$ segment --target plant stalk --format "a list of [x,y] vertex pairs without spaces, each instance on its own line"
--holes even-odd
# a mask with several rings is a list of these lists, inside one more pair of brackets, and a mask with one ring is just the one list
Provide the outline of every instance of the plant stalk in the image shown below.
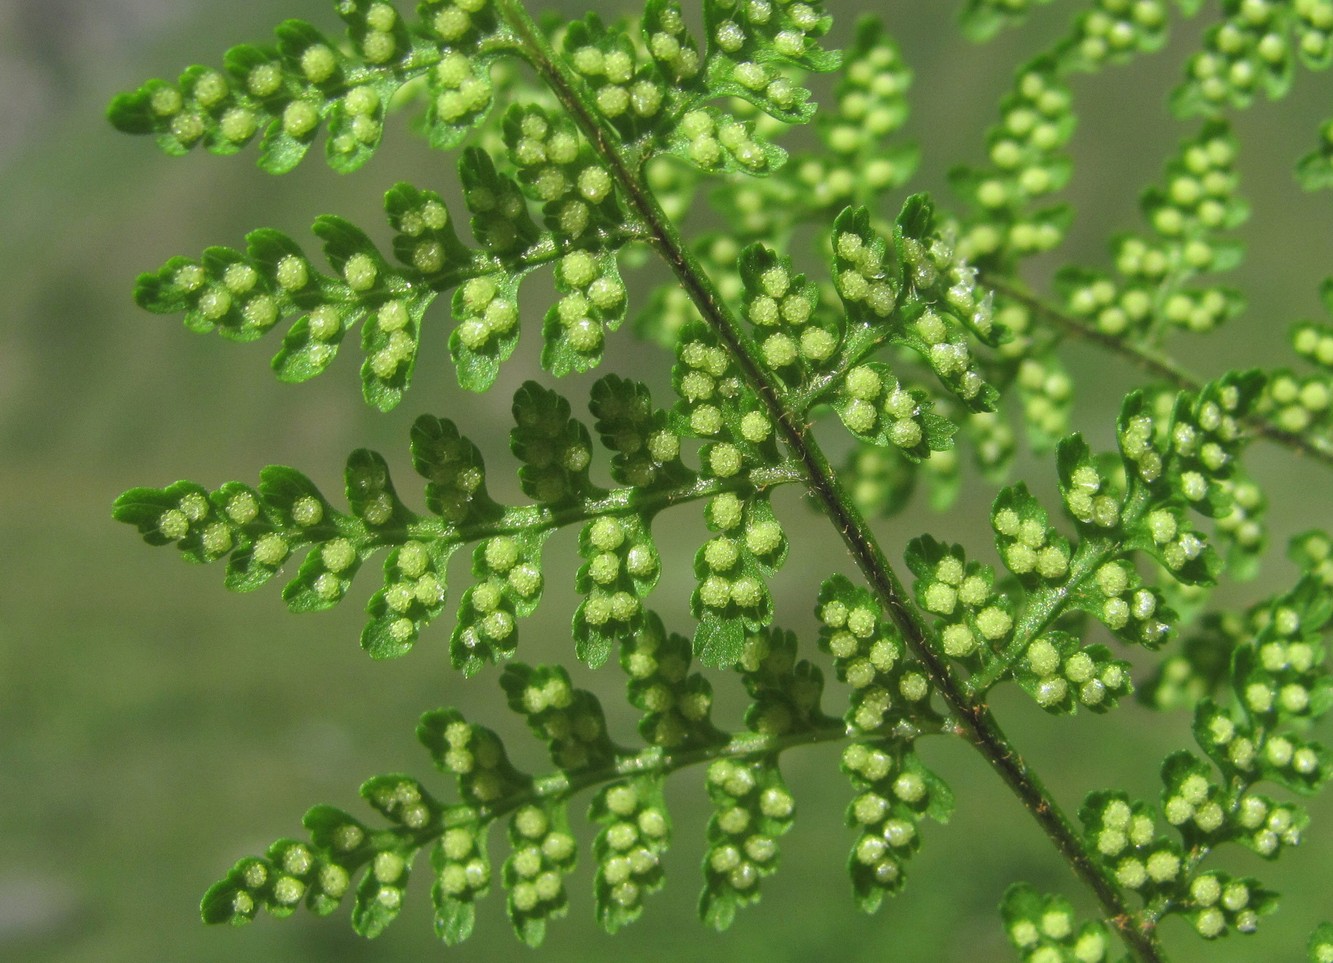
[[866,522],[839,484],[835,473],[804,419],[788,402],[786,390],[760,363],[758,350],[639,176],[619,148],[619,137],[583,100],[577,82],[518,0],[497,0],[497,7],[521,41],[530,62],[586,136],[700,314],[729,349],[753,389],[763,401],[794,457],[804,466],[810,488],[842,538],[862,574],[957,719],[959,733],[970,741],[1029,811],[1079,879],[1092,890],[1124,942],[1141,963],[1164,963],[1165,958],[1152,929],[1139,929],[1119,889],[1095,862],[1070,822],[1008,740],[986,705],[970,699],[936,650],[929,627],[908,600],[904,588]]
[[[1149,374],[1170,384],[1179,390],[1196,393],[1205,385],[1202,380],[1168,358],[1149,351],[1125,339],[1110,335],[1047,304],[1038,298],[1019,289],[1010,280],[994,278],[987,274],[982,276],[981,282],[1006,298],[1021,304],[1052,328],[1093,344],[1122,357]],[[1258,435],[1302,455],[1333,467],[1333,445],[1318,437],[1309,437],[1284,429],[1260,411],[1245,419],[1247,425]]]

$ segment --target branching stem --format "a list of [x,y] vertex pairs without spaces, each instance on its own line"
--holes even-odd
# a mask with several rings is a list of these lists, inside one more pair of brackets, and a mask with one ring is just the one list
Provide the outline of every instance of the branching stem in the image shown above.
[[[752,488],[767,489],[786,484],[800,483],[806,480],[798,465],[787,463],[729,479],[699,478],[687,484],[648,490],[626,487],[609,490],[559,506],[529,505],[510,507],[495,518],[457,526],[437,517],[422,516],[406,527],[407,537],[434,541],[473,542],[501,535],[512,535],[551,531],[603,516],[641,515],[648,518],[668,507],[708,498],[725,491],[741,492]],[[357,519],[352,519],[360,528],[349,525],[348,535],[359,538],[366,527]]]
[[[1022,305],[1041,321],[1061,332],[1071,335],[1119,355],[1154,377],[1162,380],[1183,391],[1196,393],[1205,385],[1202,380],[1171,360],[1129,340],[1104,333],[1088,323],[1055,308],[1038,298],[1016,287],[1008,280],[984,274],[981,279],[983,283],[1005,297]],[[1333,467],[1333,445],[1318,437],[1302,435],[1283,429],[1260,411],[1247,418],[1246,423],[1257,434],[1298,453]]]
[[1071,823],[1008,740],[986,705],[971,700],[939,654],[929,626],[908,600],[908,595],[866,522],[844,491],[802,414],[793,406],[786,390],[764,367],[752,339],[726,304],[702,266],[690,252],[640,176],[621,151],[618,136],[586,103],[577,82],[517,0],[497,0],[497,7],[525,46],[524,54],[587,137],[656,247],[705,321],[728,348],[747,381],[761,399],[794,457],[802,464],[813,496],[818,500],[845,543],[855,563],[915,655],[923,662],[935,688],[957,719],[958,733],[973,744],[1030,812],[1074,872],[1095,894],[1112,924],[1140,963],[1162,963],[1165,959],[1152,929],[1139,929],[1121,891],[1094,860]]
[[[675,750],[654,746],[637,753],[620,754],[608,765],[571,772],[560,770],[534,778],[530,784],[485,806],[475,807],[463,804],[447,808],[440,820],[423,829],[411,832],[411,846],[418,848],[429,844],[451,828],[493,822],[527,805],[568,799],[582,791],[619,779],[650,774],[664,776],[685,768],[724,759],[742,760],[777,755],[791,748],[844,741],[864,734],[850,728],[841,720],[828,719],[810,728],[777,735],[744,732],[732,733],[722,741]],[[403,829],[395,828],[382,831],[386,838],[401,836]],[[935,731],[915,729],[913,738]],[[372,854],[380,847],[371,845],[366,851]]]

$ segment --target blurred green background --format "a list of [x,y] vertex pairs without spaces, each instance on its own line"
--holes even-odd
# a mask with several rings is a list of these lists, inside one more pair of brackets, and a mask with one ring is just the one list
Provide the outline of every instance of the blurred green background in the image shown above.
[[[224,592],[220,569],[184,566],[172,551],[150,551],[108,515],[114,495],[133,485],[254,479],[265,463],[294,464],[334,494],[347,451],[365,445],[386,454],[409,504],[421,505],[405,449],[410,421],[423,410],[452,417],[479,441],[503,437],[510,391],[536,368],[532,328],[492,396],[466,397],[454,386],[438,310],[407,402],[389,416],[367,411],[355,388],[355,349],[310,385],[279,385],[267,369],[273,343],[236,347],[136,310],[128,296],[135,274],[266,224],[315,246],[307,227],[318,213],[337,212],[386,239],[379,198],[397,179],[446,190],[453,164],[392,123],[384,150],[359,174],[340,178],[315,159],[281,179],[258,172],[253,156],[165,158],[148,141],[116,135],[101,116],[111,94],[194,62],[217,63],[227,45],[264,39],[284,15],[338,29],[328,1],[0,0],[0,291],[0,545],[0,958],[25,961],[594,960],[986,961],[1008,958],[994,907],[1007,883],[1020,878],[1089,903],[1018,805],[966,747],[933,739],[922,751],[959,795],[954,825],[929,831],[905,893],[870,918],[854,909],[843,865],[850,838],[841,817],[850,794],[831,748],[788,753],[782,765],[802,811],[762,902],[721,936],[693,922],[706,802],[698,772],[675,777],[669,790],[677,830],[666,885],[638,924],[610,939],[593,923],[589,859],[571,881],[572,909],[535,956],[510,936],[498,892],[482,908],[476,937],[450,950],[431,937],[426,879],[418,877],[402,919],[375,943],[353,936],[344,913],[218,931],[198,923],[198,896],[237,858],[297,831],[303,809],[321,800],[361,812],[355,786],[378,771],[431,772],[411,733],[421,711],[451,703],[507,734],[519,760],[536,764],[488,671],[466,684],[447,667],[447,619],[399,663],[370,663],[356,644],[372,573],[334,613],[289,617],[273,585],[247,597]],[[1283,335],[1292,320],[1318,315],[1317,281],[1333,270],[1333,199],[1301,194],[1289,172],[1329,107],[1329,76],[1300,75],[1292,98],[1239,116],[1243,186],[1257,213],[1242,233],[1250,253],[1238,279],[1252,307],[1224,336],[1177,347],[1203,375],[1234,365],[1286,363]],[[1139,226],[1135,197],[1189,127],[1171,120],[1163,104],[1200,27],[1179,29],[1168,52],[1076,85],[1080,114],[1069,260],[1103,265],[1107,235]],[[948,166],[976,159],[1012,69],[1067,25],[1070,3],[1043,9],[1030,28],[975,49],[952,26],[961,0],[900,0],[879,4],[917,75],[909,135],[923,143],[923,168],[911,188],[942,191]],[[1153,717],[1129,705],[1111,716],[1050,724],[1023,699],[1004,697],[996,708],[1014,736],[1071,811],[1086,790],[1113,785],[1154,797],[1162,753],[1189,741],[1185,716]],[[1285,892],[1287,907],[1254,938],[1204,946],[1173,921],[1166,934],[1180,961],[1292,961],[1315,920],[1332,917],[1333,804],[1317,800],[1309,842],[1273,867],[1229,851],[1224,864]],[[818,579],[847,562],[830,530],[785,491],[777,506],[799,548],[773,587],[780,621],[808,635]],[[1257,444],[1250,462],[1271,496],[1274,539],[1331,519],[1328,476],[1284,451]],[[1069,357],[1081,387],[1075,424],[1099,445],[1111,443],[1115,403],[1137,373],[1077,346]],[[973,478],[956,510],[934,517],[923,506],[881,527],[887,547],[927,530],[984,554],[990,490]],[[554,577],[543,610],[523,628],[525,661],[572,660],[566,627],[574,592]],[[682,533],[654,602],[683,631],[690,551],[703,525],[672,518]],[[1290,582],[1293,569],[1276,560],[1256,583],[1226,587],[1221,596],[1242,605]],[[607,671],[574,675],[599,692],[626,738],[633,724]],[[494,493],[515,492],[504,452],[488,446]],[[1053,491],[1050,461],[1022,461],[1018,468],[1042,493]],[[548,546],[548,574],[575,558],[572,532]],[[624,11],[620,0],[533,4]],[[609,366],[638,349],[622,332]],[[452,572],[457,599],[468,553],[458,553]],[[528,312],[540,311],[540,282],[529,282]],[[576,400],[591,378],[561,385]]]

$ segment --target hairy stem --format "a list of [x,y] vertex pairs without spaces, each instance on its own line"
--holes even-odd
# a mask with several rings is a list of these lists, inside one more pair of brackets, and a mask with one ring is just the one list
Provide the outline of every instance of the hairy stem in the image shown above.
[[987,707],[970,699],[938,653],[928,625],[907,599],[907,593],[865,521],[841,487],[832,468],[802,416],[790,402],[784,387],[764,368],[749,333],[739,323],[704,270],[690,252],[646,185],[619,149],[619,136],[585,103],[575,79],[517,0],[497,0],[497,7],[524,44],[527,58],[585,134],[696,308],[726,346],[764,404],[794,457],[803,465],[812,495],[820,502],[870,586],[916,656],[923,662],[937,690],[957,719],[958,734],[971,741],[1030,812],[1074,872],[1093,891],[1127,946],[1142,963],[1161,963],[1165,958],[1152,931],[1135,928],[1133,914],[1118,888],[1092,858],[1073,826],[1007,739]]

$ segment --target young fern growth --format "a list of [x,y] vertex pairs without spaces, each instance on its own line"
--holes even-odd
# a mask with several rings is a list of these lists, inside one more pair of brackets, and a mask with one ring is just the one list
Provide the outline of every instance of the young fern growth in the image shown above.
[[[1050,298],[1032,293],[1020,272],[1027,258],[1059,248],[1073,213],[1053,198],[1070,179],[1076,76],[1162,48],[1174,14],[1196,16],[1198,0],[1085,3],[1064,40],[1019,69],[981,166],[951,172],[963,208],[944,213],[925,195],[889,200],[916,165],[916,148],[898,141],[911,75],[879,20],[863,19],[845,57],[823,45],[833,19],[815,0],[647,0],[639,19],[539,24],[519,0],[422,0],[412,18],[381,0],[340,0],[349,35],[339,43],[299,20],[280,24],[275,47],[233,47],[220,70],[196,67],[113,100],[111,122],[179,154],[199,145],[227,155],[258,139],[261,166],[277,174],[296,166],[325,126],[328,163],[347,172],[370,160],[390,111],[424,98],[423,130],[433,148],[455,149],[469,241],[440,192],[397,183],[384,195],[396,264],[360,229],[333,215],[315,221],[329,274],[285,234],[267,228],[139,277],[138,303],[240,342],[289,323],[273,369],[288,382],[319,375],[359,324],[363,399],[383,411],[402,403],[437,295],[450,295],[450,351],[462,389],[492,391],[500,366],[520,350],[523,278],[549,268],[557,299],[542,314],[540,364],[552,378],[593,370],[632,306],[620,263],[652,254],[676,280],[641,299],[636,328],[671,349],[671,402],[659,408],[645,383],[606,372],[583,399],[534,379],[515,391],[509,440],[523,498],[509,505],[490,496],[482,451],[453,420],[422,414],[409,441],[425,497],[401,496],[382,455],[362,449],[347,458],[344,510],[296,468],[268,466],[257,482],[134,488],[116,500],[115,517],[195,563],[225,560],[225,586],[249,592],[289,569],[282,597],[296,613],[336,606],[368,559],[384,556],[361,644],[374,659],[405,657],[445,611],[450,557],[473,546],[449,641],[450,663],[466,677],[499,669],[504,701],[548,751],[549,770],[526,773],[510,762],[505,737],[447,707],[425,713],[416,734],[455,788],[450,802],[410,775],[374,776],[360,793],[382,818],[374,827],[327,805],[305,814],[308,841],[281,838],[262,856],[243,858],[203,897],[204,920],[244,924],[257,914],[330,913],[350,894],[355,931],[373,938],[398,916],[412,872],[430,875],[436,934],[451,945],[472,934],[476,902],[497,885],[518,938],[535,947],[572,900],[565,885],[582,845],[569,807],[590,795],[595,917],[612,933],[636,919],[664,881],[663,858],[673,837],[663,786],[677,771],[699,765],[712,809],[704,843],[701,919],[723,930],[773,873],[801,791],[782,777],[782,753],[805,744],[839,743],[853,837],[847,865],[856,903],[869,912],[903,887],[926,820],[947,821],[955,796],[917,751],[926,735],[962,735],[1024,805],[1098,906],[1099,918],[1079,922],[1067,898],[1017,882],[1001,899],[1005,931],[1023,961],[1098,961],[1167,959],[1158,924],[1179,915],[1204,939],[1254,932],[1277,899],[1259,880],[1214,865],[1225,842],[1273,860],[1300,841],[1309,817],[1288,795],[1313,795],[1328,778],[1331,763],[1309,730],[1333,705],[1324,647],[1333,617],[1333,540],[1317,528],[1292,541],[1298,583],[1240,612],[1210,591],[1224,578],[1251,576],[1265,559],[1264,493],[1241,467],[1246,444],[1259,435],[1332,462],[1333,328],[1304,321],[1291,340],[1315,374],[1236,370],[1197,380],[1162,353],[1177,330],[1205,336],[1243,310],[1243,298],[1209,278],[1239,261],[1236,140],[1217,110],[1285,92],[1295,55],[1313,70],[1326,66],[1333,5],[1321,0],[1225,2],[1173,103],[1208,118],[1167,164],[1166,186],[1144,194],[1150,233],[1114,241],[1115,273],[1065,265]],[[996,688],[1013,682],[1050,716],[1111,712],[1136,689],[1142,700],[1161,710],[1192,706],[1196,747],[1167,755],[1160,804],[1091,786],[1074,826],[987,707]],[[957,491],[958,447],[970,448],[987,476],[1002,475],[1024,429],[1037,450],[1053,450],[1058,507],[1016,481],[997,491],[985,539],[949,545],[928,534],[889,548],[862,515],[898,512],[918,478],[944,503]],[[797,485],[843,539],[860,578],[819,572],[806,597],[816,622],[780,627],[769,582],[794,554],[772,492]],[[1116,452],[1099,452],[1069,427],[1070,385],[1059,352],[1070,334],[1137,360],[1156,380],[1126,395],[1115,423]],[[623,671],[638,736],[612,730],[597,693],[575,687],[565,666],[520,662],[519,629],[557,577],[573,580],[572,654],[588,667]],[[709,532],[693,556],[689,625],[669,626],[649,604],[664,571],[687,564],[658,547],[653,524],[692,514]],[[962,23],[978,39],[1022,19],[1031,3],[970,0]],[[735,229],[686,241],[680,229],[700,197]],[[733,674],[747,698],[739,720],[714,719],[713,693]],[[812,122],[820,147],[791,155],[775,141],[787,126]],[[839,474],[817,440],[837,421],[852,467]],[[577,525],[577,561],[541,557],[548,537]],[[830,108],[818,111],[806,82],[842,68]],[[503,822],[509,851],[497,874],[487,839]],[[1310,960],[1330,960],[1328,923],[1308,943]],[[1307,186],[1323,182],[1309,157],[1300,163]],[[982,558],[992,537],[1002,571]]]

